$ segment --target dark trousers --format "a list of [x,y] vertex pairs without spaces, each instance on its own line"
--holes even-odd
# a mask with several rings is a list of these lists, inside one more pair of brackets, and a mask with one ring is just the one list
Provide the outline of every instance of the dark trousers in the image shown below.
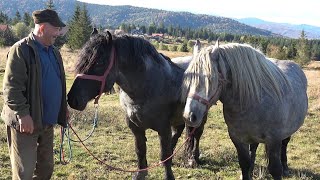
[[32,134],[21,133],[15,129],[7,126],[7,137],[12,169],[12,180],[29,180],[34,179],[49,180],[52,176],[54,164],[53,151],[53,143],[54,135],[53,126],[48,126]]

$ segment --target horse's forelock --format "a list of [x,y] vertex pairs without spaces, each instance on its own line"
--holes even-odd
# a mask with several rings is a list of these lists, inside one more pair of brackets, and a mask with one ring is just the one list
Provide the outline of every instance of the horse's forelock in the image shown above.
[[181,98],[184,102],[188,96],[188,93],[192,90],[196,89],[200,87],[204,87],[207,95],[207,97],[211,90],[216,88],[219,76],[218,75],[218,67],[214,67],[213,62],[210,56],[210,53],[213,47],[214,46],[210,47],[202,49],[193,59],[184,74],[184,75]]
[[83,73],[85,72],[91,67],[95,60],[97,55],[97,51],[100,46],[110,43],[109,40],[108,35],[100,33],[101,34],[96,34],[90,37],[90,38],[85,44],[81,50],[78,57],[77,63],[75,67],[75,72],[78,73]]

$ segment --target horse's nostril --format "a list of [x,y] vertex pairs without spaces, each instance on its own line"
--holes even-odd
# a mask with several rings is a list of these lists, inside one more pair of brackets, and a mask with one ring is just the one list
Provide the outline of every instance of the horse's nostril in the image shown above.
[[196,115],[192,112],[191,112],[190,116],[190,120],[189,118],[190,122],[194,123],[197,119],[196,120]]

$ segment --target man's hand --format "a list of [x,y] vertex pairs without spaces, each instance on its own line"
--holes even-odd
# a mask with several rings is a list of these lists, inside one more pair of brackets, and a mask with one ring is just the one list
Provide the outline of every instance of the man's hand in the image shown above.
[[18,116],[19,123],[20,127],[20,132],[23,133],[31,133],[29,134],[33,133],[34,129],[34,126],[32,117],[29,115],[25,115],[27,116],[20,117]]

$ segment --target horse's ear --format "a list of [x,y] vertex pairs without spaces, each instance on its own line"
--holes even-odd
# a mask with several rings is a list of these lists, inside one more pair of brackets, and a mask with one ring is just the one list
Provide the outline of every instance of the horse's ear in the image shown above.
[[215,44],[214,48],[213,48],[211,53],[213,53],[214,50],[218,48],[219,48],[219,38],[218,38]]
[[108,30],[107,32],[108,36],[107,37],[108,42],[111,42],[112,40],[112,36],[110,32]]
[[91,37],[92,36],[96,34],[98,34],[98,31],[94,26],[93,29],[91,33]]
[[201,46],[201,43],[199,39],[197,39],[195,45],[200,46]]
[[215,47],[219,47],[219,38],[218,38],[215,44]]

